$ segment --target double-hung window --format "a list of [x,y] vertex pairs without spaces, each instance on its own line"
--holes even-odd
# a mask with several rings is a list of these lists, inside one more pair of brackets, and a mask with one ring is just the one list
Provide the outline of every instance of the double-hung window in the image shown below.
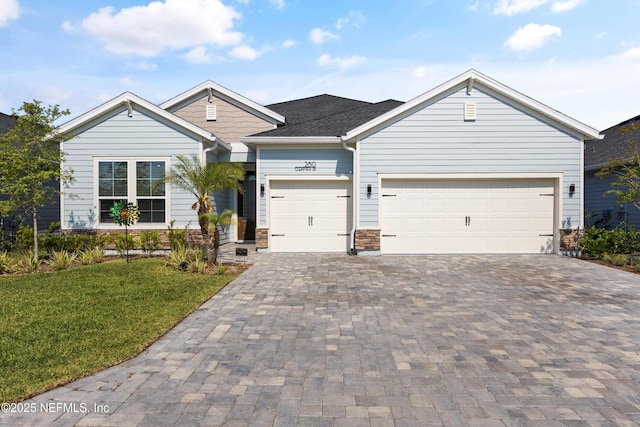
[[98,165],[98,186],[99,220],[100,224],[112,224],[113,220],[109,214],[114,202],[123,200],[137,205],[140,212],[138,223],[145,224],[166,224],[166,192],[165,185],[158,182],[165,177],[166,162],[154,160],[99,160]]

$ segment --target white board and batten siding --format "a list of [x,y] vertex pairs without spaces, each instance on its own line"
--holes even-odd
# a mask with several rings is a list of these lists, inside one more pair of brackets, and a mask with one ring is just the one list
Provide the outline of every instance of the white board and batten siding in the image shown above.
[[[129,117],[126,107],[76,132],[74,138],[64,143],[64,150],[67,160],[64,166],[74,170],[75,180],[71,188],[65,191],[62,219],[63,227],[67,229],[92,229],[96,227],[98,219],[96,189],[96,178],[95,163],[96,159],[113,159],[168,160],[175,161],[175,155],[190,155],[199,153],[199,141],[174,127],[134,108],[132,117]],[[193,196],[187,193],[172,190],[167,198],[167,222],[174,218],[176,227],[184,227],[191,221],[192,226],[197,224],[197,219],[192,210]],[[153,224],[153,228],[164,229],[166,224]]]
[[267,227],[269,231],[269,250],[275,252],[347,252],[350,242],[352,198],[352,153],[343,149],[318,146],[301,148],[282,147],[278,148],[262,148],[258,150],[257,159],[258,188],[264,187],[264,193],[258,192],[258,227]]
[[[381,235],[388,234],[381,218],[382,207],[381,187],[385,182],[384,176],[398,178],[405,174],[412,177],[461,179],[473,187],[472,179],[498,178],[505,185],[504,178],[538,178],[542,181],[530,181],[530,190],[541,194],[537,187],[553,184],[554,206],[541,208],[551,210],[553,228],[578,228],[581,224],[581,140],[557,127],[516,106],[494,93],[475,87],[469,95],[465,87],[445,94],[429,104],[364,138],[359,143],[360,172],[359,187],[360,199],[359,228],[381,228]],[[464,103],[475,103],[476,120],[464,120]],[[476,191],[489,191],[482,203],[494,203],[491,188],[480,183]],[[575,193],[570,195],[568,189],[571,184],[575,185]],[[371,184],[372,195],[367,198],[367,188]],[[496,192],[495,203],[500,203],[499,196]],[[381,249],[385,254],[384,239]],[[480,249],[469,252],[484,252]],[[466,195],[472,197],[473,190]],[[458,249],[453,252],[466,252]],[[540,208],[534,204],[533,209]]]

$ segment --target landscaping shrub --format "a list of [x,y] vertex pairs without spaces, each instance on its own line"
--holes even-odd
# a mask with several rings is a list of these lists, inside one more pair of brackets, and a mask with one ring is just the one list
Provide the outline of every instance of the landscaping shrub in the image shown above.
[[153,252],[159,249],[161,245],[161,237],[159,233],[155,230],[151,230],[141,233],[139,239],[140,247],[146,254],[150,256]]
[[83,265],[87,265],[94,264],[100,261],[104,256],[104,249],[101,247],[96,247],[84,250],[78,253],[78,258],[79,262]]
[[36,272],[40,266],[41,263],[32,250],[30,250],[21,253],[18,257],[15,269],[17,272],[30,274]]
[[48,265],[54,270],[58,271],[67,269],[76,258],[76,255],[77,254],[62,250],[60,251],[52,251],[50,258],[44,261]]
[[27,251],[33,249],[33,238],[34,240],[33,232],[33,228],[22,224],[19,224],[17,232],[15,246],[17,250]]
[[612,261],[613,265],[618,266],[622,266],[627,265],[628,261],[628,256],[624,254],[617,254],[612,256]]
[[12,272],[15,268],[15,263],[12,257],[5,251],[1,252],[0,253],[0,274],[3,274]]
[[204,274],[207,266],[207,263],[203,259],[197,258],[189,262],[189,267],[188,267],[190,272],[200,274]]
[[581,255],[586,258],[597,259],[603,258],[604,254],[630,254],[640,252],[640,230],[634,227],[626,226],[610,230],[592,227],[586,229],[584,235],[578,242],[581,250]]
[[171,220],[168,227],[168,237],[171,251],[180,247],[184,247],[183,248],[187,246],[187,232],[189,224],[182,229],[174,228],[175,220]]
[[135,247],[135,243],[134,239],[132,235],[127,236],[123,233],[117,233],[113,238],[113,242],[118,255],[122,256],[127,250],[133,250]]

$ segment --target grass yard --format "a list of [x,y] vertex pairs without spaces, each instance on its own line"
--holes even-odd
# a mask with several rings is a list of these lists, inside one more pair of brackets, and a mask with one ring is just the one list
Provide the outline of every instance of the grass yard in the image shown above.
[[185,273],[166,268],[164,259],[135,259],[128,264],[122,260],[75,268],[58,272],[13,276],[0,276],[0,402],[17,401],[111,366],[138,354],[232,280],[235,276]]

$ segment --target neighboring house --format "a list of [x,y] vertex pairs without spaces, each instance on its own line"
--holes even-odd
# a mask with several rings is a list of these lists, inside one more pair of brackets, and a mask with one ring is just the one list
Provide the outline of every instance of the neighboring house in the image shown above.
[[217,209],[230,208],[239,213],[236,225],[223,229],[223,241],[254,240],[259,250],[279,252],[356,252],[362,254],[444,253],[560,253],[562,237],[573,235],[583,224],[583,140],[597,138],[598,131],[564,115],[472,69],[406,103],[392,100],[372,103],[325,95],[262,106],[209,81],[158,106],[127,92],[63,125],[60,130],[76,136],[63,144],[68,167],[74,169],[76,181],[70,190],[77,198],[64,197],[62,208],[64,231],[119,230],[108,216],[108,208],[117,199],[134,200],[140,207],[142,217],[134,229],[165,229],[171,219],[179,226],[197,227],[191,196],[169,188],[152,191],[154,181],[165,173],[178,155],[198,155],[202,161],[242,161],[247,172],[243,196],[231,191],[214,195]]
[[640,142],[640,130],[635,132],[624,131],[632,123],[640,123],[640,116],[636,116],[602,131],[603,139],[589,140],[585,142],[584,162],[585,166],[585,196],[586,226],[594,225],[601,228],[614,228],[624,223],[640,228],[640,209],[636,208],[632,203],[618,204],[616,196],[610,194],[605,196],[604,193],[613,188],[611,184],[616,178],[615,174],[603,179],[595,175],[610,158],[619,159],[624,158],[630,147],[627,141],[634,140]]
[[[59,197],[57,196],[55,200],[46,204],[40,209],[38,227],[40,231],[46,230],[52,222],[60,221],[60,216]],[[16,121],[15,117],[0,112],[0,135],[5,134],[15,127]],[[14,233],[17,229],[17,221],[14,219],[7,219],[8,220],[2,222],[2,228],[8,233]],[[32,219],[28,216],[24,217],[26,225],[32,226]],[[0,199],[7,197],[4,195],[0,194]],[[49,185],[58,185],[55,182]]]

